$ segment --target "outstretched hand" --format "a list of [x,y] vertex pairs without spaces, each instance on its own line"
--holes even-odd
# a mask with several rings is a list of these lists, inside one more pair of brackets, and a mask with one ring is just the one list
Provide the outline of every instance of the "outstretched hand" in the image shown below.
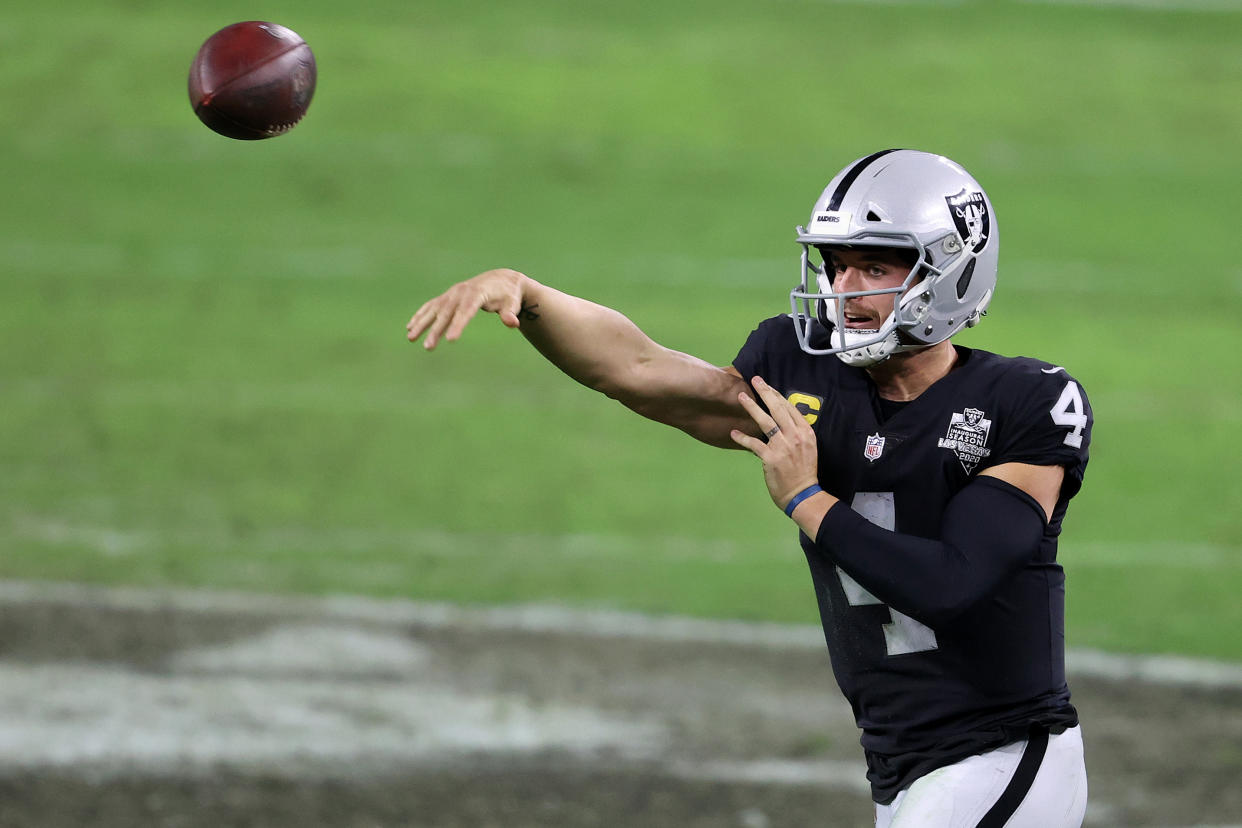
[[771,387],[760,376],[755,376],[750,383],[767,408],[767,412],[744,391],[738,395],[739,401],[761,430],[768,442],[733,429],[731,436],[734,442],[755,454],[763,463],[764,476],[770,495],[777,506],[783,510],[796,494],[818,482],[817,468],[818,460],[817,441],[814,431],[797,408]]
[[497,313],[503,324],[511,328],[517,328],[522,307],[525,276],[517,271],[506,269],[497,269],[484,272],[468,280],[456,284],[439,296],[424,303],[413,316],[407,325],[407,339],[413,342],[426,333],[423,345],[426,350],[433,350],[442,338],[453,342],[459,338],[467,325],[479,310]]

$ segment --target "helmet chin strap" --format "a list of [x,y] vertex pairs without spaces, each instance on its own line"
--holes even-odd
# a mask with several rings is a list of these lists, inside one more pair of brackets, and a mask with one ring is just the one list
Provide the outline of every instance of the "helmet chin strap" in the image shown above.
[[[859,330],[834,326],[830,334],[832,347],[842,349],[835,355],[844,363],[852,367],[866,368],[882,362],[900,349],[896,330],[893,324],[893,317],[891,313],[877,330]],[[877,340],[880,332],[886,330],[887,334]]]
[[[850,332],[846,332],[844,336],[838,331],[831,333],[832,346],[841,350],[834,355],[844,363],[852,367],[866,368],[879,363],[889,358],[894,351],[896,333],[892,332],[882,340],[861,346],[851,346],[850,340],[863,338]],[[875,332],[859,332],[874,337]]]

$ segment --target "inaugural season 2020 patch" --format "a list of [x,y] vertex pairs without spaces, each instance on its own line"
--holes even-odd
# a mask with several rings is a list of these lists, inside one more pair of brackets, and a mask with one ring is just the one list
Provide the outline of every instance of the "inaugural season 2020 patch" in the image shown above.
[[991,454],[991,449],[987,447],[992,421],[985,417],[985,411],[967,406],[962,413],[952,413],[946,436],[938,441],[939,447],[953,450],[969,475],[980,462]]

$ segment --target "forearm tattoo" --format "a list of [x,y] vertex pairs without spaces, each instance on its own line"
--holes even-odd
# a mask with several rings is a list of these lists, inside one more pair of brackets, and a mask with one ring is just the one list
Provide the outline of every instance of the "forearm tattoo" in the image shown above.
[[527,321],[533,321],[538,319],[540,315],[534,311],[540,306],[537,303],[528,305],[524,302],[521,307],[517,315],[518,315],[519,319]]

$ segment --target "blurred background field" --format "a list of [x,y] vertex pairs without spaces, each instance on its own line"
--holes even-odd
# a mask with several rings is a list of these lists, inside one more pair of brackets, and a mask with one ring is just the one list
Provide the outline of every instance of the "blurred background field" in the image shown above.
[[[1008,2],[626,2],[218,2],[70,0],[6,9],[0,32],[0,577],[437,599],[474,603],[547,602],[719,617],[814,622],[811,584],[789,523],[772,508],[753,457],[704,447],[568,381],[493,318],[479,318],[463,340],[428,354],[404,341],[404,323],[420,303],[455,281],[501,264],[621,310],[662,343],[726,365],[757,321],[783,311],[798,273],[793,231],[833,172],[857,156],[895,145],[939,151],[965,164],[989,190],[1004,233],[1000,286],[989,318],[962,343],[1065,364],[1090,394],[1097,421],[1087,484],[1067,518],[1061,558],[1068,571],[1070,646],[1242,659],[1242,501],[1236,433],[1242,421],[1242,275],[1235,246],[1242,162],[1242,3]],[[288,136],[251,144],[223,139],[197,123],[184,84],[193,51],[213,30],[242,19],[272,19],[299,31],[317,53],[320,83],[307,119]]]

